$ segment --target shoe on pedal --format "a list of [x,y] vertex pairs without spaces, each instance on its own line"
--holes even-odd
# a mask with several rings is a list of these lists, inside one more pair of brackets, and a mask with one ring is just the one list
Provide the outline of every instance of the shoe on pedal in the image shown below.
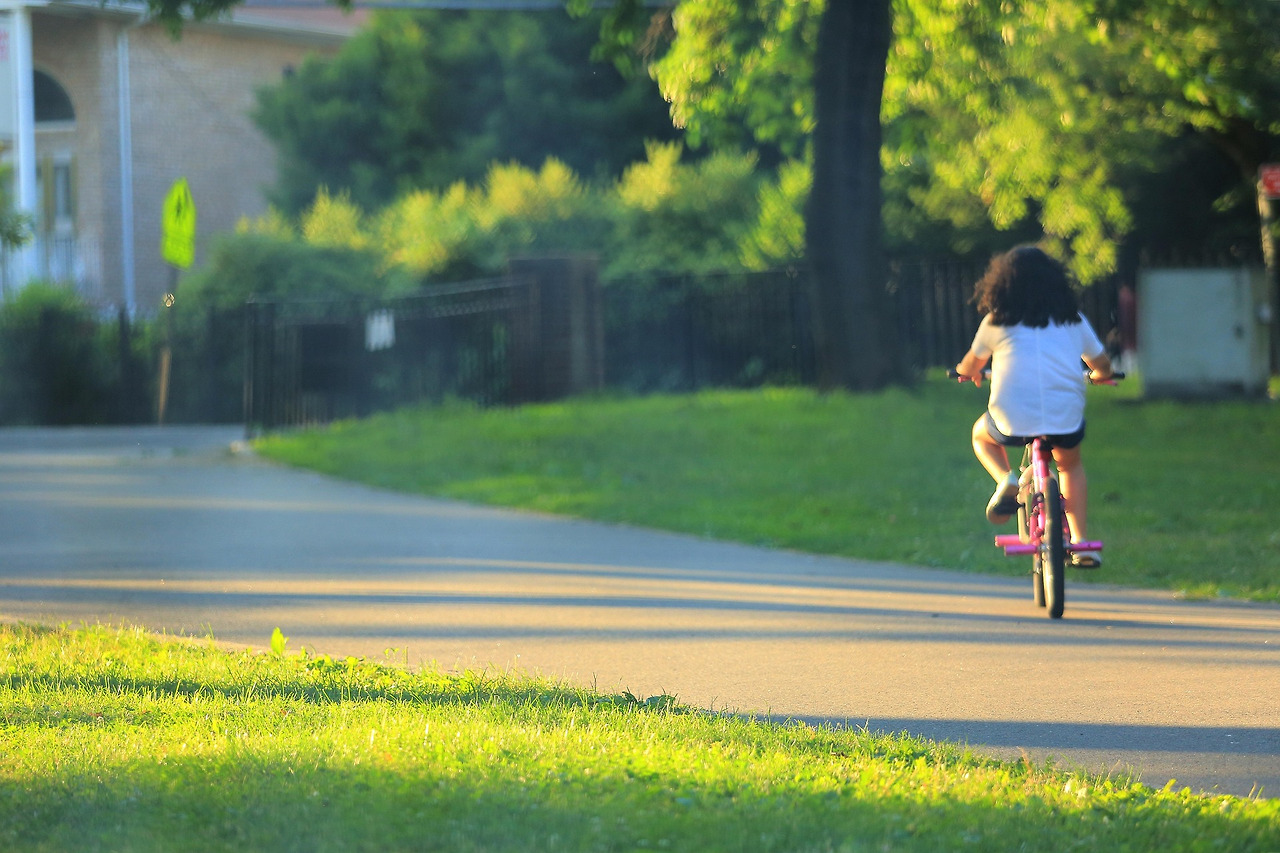
[[1018,496],[1019,486],[1017,473],[1010,473],[996,488],[986,508],[986,517],[992,524],[1002,524],[1008,521],[1018,509]]
[[1102,563],[1102,557],[1098,551],[1076,551],[1071,553],[1071,564],[1074,568],[1089,569],[1097,569],[1101,567]]

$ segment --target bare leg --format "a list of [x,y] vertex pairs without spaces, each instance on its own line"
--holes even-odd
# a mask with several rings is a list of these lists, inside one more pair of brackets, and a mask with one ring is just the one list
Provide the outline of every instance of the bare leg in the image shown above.
[[1087,512],[1087,481],[1083,465],[1080,446],[1071,449],[1053,448],[1053,454],[1059,473],[1059,479],[1072,541],[1083,541],[1087,534],[1086,516]]
[[991,438],[986,429],[986,414],[978,418],[973,427],[972,434],[972,443],[974,452],[979,461],[997,483],[1004,482],[1011,469],[1006,449]]

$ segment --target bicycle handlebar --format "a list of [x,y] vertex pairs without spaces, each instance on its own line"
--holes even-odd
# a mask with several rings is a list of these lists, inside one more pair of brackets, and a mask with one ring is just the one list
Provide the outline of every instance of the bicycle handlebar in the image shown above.
[[[1113,371],[1109,377],[1095,381],[1089,378],[1091,371],[1085,371],[1084,375],[1092,384],[1103,385],[1115,385],[1118,381],[1126,378],[1126,374],[1121,371]],[[947,372],[948,378],[954,379],[960,382],[972,381],[971,377],[959,374],[954,368],[950,368]],[[984,368],[981,376],[985,379],[990,379],[991,373],[991,368]]]
[[[947,378],[954,379],[962,383],[968,381],[972,381],[972,378],[966,375],[961,374],[954,368],[949,368],[947,371]],[[989,379],[991,375],[991,368],[984,368],[982,372],[982,377],[985,379]]]

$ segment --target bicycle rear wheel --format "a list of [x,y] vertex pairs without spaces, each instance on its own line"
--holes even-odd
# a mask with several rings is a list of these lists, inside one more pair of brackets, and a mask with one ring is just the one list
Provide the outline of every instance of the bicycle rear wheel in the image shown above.
[[1049,618],[1062,618],[1065,602],[1065,584],[1066,554],[1064,536],[1064,517],[1061,497],[1058,484],[1055,480],[1050,479],[1045,490],[1042,510],[1044,514],[1044,534],[1040,550],[1041,573],[1043,581],[1043,591]]

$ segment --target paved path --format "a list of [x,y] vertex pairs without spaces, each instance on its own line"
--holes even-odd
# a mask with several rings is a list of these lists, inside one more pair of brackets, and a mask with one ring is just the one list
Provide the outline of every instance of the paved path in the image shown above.
[[456,667],[514,667],[644,696],[666,692],[697,706],[848,723],[962,741],[1003,757],[1056,755],[1063,763],[1099,771],[1138,770],[1144,782],[1246,795],[1259,784],[1270,797],[1280,792],[1280,607],[1180,602],[1166,594],[1069,585],[1067,619],[1050,623],[1030,605],[1029,581],[966,575],[757,549],[653,532],[400,496],[277,467],[227,449],[239,434],[229,429],[0,430],[0,619],[126,622],[264,648],[276,625],[298,646],[336,655],[358,655]]

